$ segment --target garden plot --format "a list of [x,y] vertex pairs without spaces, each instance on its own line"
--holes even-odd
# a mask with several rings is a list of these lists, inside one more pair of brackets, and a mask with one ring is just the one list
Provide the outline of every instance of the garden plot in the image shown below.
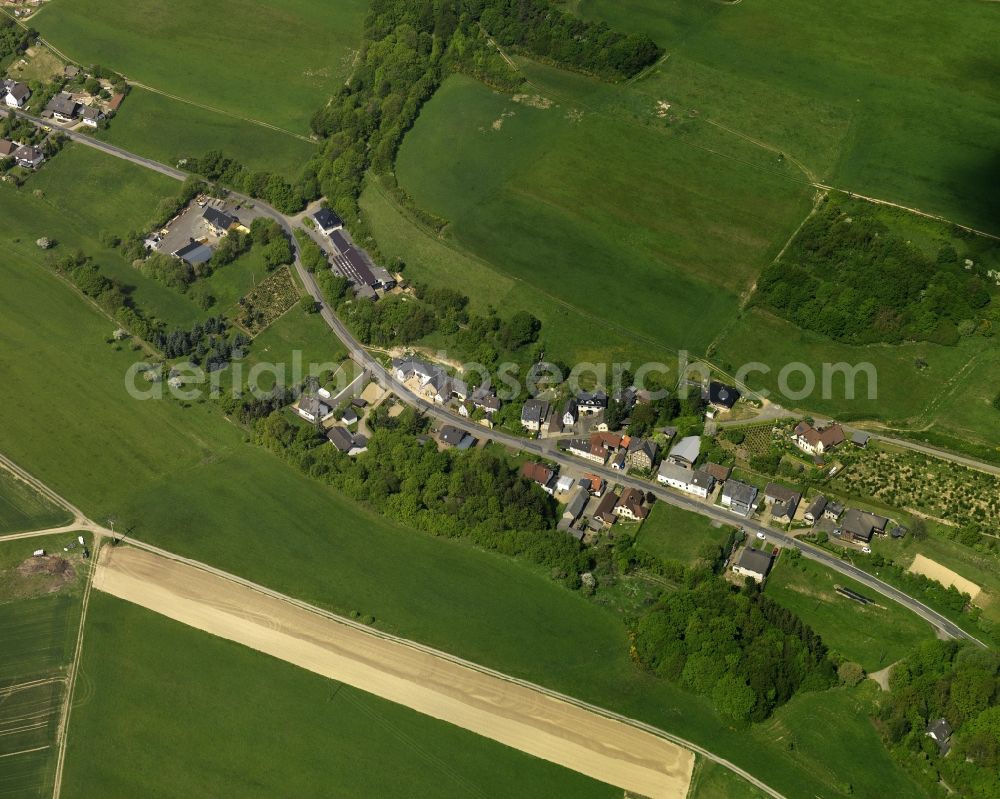
[[252,336],[256,336],[287,311],[299,300],[299,292],[287,266],[283,266],[270,275],[240,299],[238,307],[235,312],[235,322]]

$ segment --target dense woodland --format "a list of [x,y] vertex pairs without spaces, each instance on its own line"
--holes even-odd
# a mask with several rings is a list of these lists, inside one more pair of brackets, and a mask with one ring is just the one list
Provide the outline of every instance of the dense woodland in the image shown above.
[[[935,786],[941,778],[953,795],[981,799],[1000,798],[1000,656],[967,643],[934,640],[927,642],[891,671],[889,697],[882,700],[878,715],[884,736],[898,758]],[[928,724],[943,717],[952,728],[951,751],[945,756],[941,755],[935,742],[925,734]]]
[[5,72],[11,60],[16,56],[21,55],[39,34],[33,29],[27,29],[17,25],[13,19],[4,14],[0,16],[0,72]]
[[695,586],[664,594],[659,603],[637,623],[633,631],[633,658],[654,673],[710,698],[721,716],[738,725],[763,720],[800,690],[825,689],[835,682],[835,669],[820,638],[794,614],[761,594],[755,584],[739,591],[720,579],[710,579]]
[[950,244],[941,247],[935,258],[928,257],[922,250],[895,233],[877,218],[875,210],[863,205],[830,202],[805,224],[784,256],[760,275],[756,301],[805,329],[814,330],[836,340],[857,345],[878,342],[928,341],[951,346],[967,335],[993,335],[995,313],[991,302],[997,291],[978,264],[967,265]]

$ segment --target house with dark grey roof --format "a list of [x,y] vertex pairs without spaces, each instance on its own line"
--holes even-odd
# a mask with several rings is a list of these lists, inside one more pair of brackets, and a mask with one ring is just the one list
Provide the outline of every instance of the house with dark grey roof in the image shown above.
[[214,207],[210,206],[204,209],[202,216],[205,221],[213,233],[218,236],[225,235],[232,226],[238,222],[236,218]]
[[730,479],[725,482],[721,496],[721,504],[733,512],[744,517],[748,517],[754,509],[757,503],[758,489],[754,486],[734,479]]
[[577,402],[574,398],[569,398],[564,407],[561,420],[564,428],[575,425],[579,418],[579,410]]
[[581,392],[577,395],[576,400],[580,413],[584,415],[594,415],[607,408],[608,402],[608,396],[603,390],[597,390],[593,392]]
[[721,410],[731,410],[739,399],[741,395],[738,389],[716,381],[710,381],[708,388],[708,394],[707,399],[710,406]]
[[804,517],[807,522],[814,523],[822,518],[824,512],[827,505],[827,501],[826,497],[822,495],[818,495],[810,504],[804,513]]
[[629,442],[628,446],[626,463],[628,468],[648,471],[652,470],[656,462],[658,454],[658,445],[650,439],[632,437]]
[[446,446],[462,450],[466,450],[470,448],[474,445],[476,440],[469,434],[460,428],[450,425],[443,425],[439,432],[439,440]]
[[745,577],[752,577],[759,583],[763,583],[767,576],[773,564],[774,557],[772,553],[747,546],[740,553],[732,567],[733,572]]
[[329,235],[334,231],[342,228],[344,223],[337,213],[331,209],[326,207],[322,207],[313,214],[312,216],[318,227],[323,233]]
[[765,501],[771,505],[771,515],[774,520],[783,523],[791,522],[801,500],[801,494],[793,489],[777,483],[769,482],[765,488]]
[[871,541],[875,529],[873,522],[861,511],[853,508],[845,511],[841,524],[841,536],[843,540],[856,541],[867,543]]
[[302,418],[310,422],[327,419],[332,413],[332,409],[316,395],[308,395],[304,394],[300,396],[295,408],[298,415]]
[[67,122],[74,120],[78,112],[79,104],[72,96],[64,92],[62,92],[52,97],[44,110],[57,120]]
[[714,478],[706,472],[699,470],[694,470],[664,461],[660,466],[657,476],[658,481],[679,490],[705,499],[714,487]]
[[823,517],[831,521],[838,521],[844,513],[845,509],[844,505],[842,503],[834,501],[829,501],[823,511]]
[[946,755],[950,749],[950,741],[953,731],[951,726],[945,718],[939,718],[930,722],[926,728],[925,735],[933,740],[938,746],[939,752],[942,756]]
[[208,262],[211,258],[213,254],[213,249],[208,245],[202,242],[192,240],[190,243],[171,253],[176,257],[186,262],[192,266]]
[[852,434],[851,440],[853,445],[860,448],[865,448],[868,446],[870,439],[870,435],[861,431],[857,431]]
[[328,430],[326,435],[331,444],[341,452],[345,453],[351,456],[359,454],[367,450],[367,439],[362,435],[355,435],[345,428],[338,426],[333,426]]
[[27,85],[11,80],[4,80],[4,101],[7,106],[15,108],[22,108],[29,97],[31,96],[31,92]]
[[488,413],[492,413],[498,411],[501,406],[501,402],[493,390],[481,386],[473,391],[471,398],[474,407],[479,408]]
[[521,425],[527,430],[533,432],[539,432],[542,426],[549,414],[549,402],[538,399],[529,399],[523,404],[521,416]]
[[100,108],[89,106],[82,106],[79,115],[82,122],[86,125],[93,128],[98,127],[99,122],[104,119],[104,113]]
[[589,494],[587,490],[578,486],[574,493],[571,497],[564,510],[558,528],[568,530],[577,520],[583,512],[589,498]]
[[24,168],[36,169],[45,160],[44,155],[41,149],[37,147],[28,145],[24,145],[15,150],[12,155],[18,165]]

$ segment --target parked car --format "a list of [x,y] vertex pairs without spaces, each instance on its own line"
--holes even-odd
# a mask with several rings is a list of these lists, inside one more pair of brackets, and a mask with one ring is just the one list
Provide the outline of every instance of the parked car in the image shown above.
[[756,537],[761,540],[766,540],[766,534],[763,532],[759,531],[756,533]]
[[868,546],[863,546],[861,551],[865,554],[871,554],[872,549]]

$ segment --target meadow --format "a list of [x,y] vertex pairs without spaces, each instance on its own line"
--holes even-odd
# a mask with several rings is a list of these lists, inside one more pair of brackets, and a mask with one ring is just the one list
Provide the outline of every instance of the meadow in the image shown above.
[[731,526],[720,526],[703,516],[686,511],[664,502],[657,502],[640,528],[636,541],[636,546],[658,557],[692,566],[700,557],[699,552],[706,544],[724,546],[732,530]]
[[[779,559],[766,583],[765,593],[772,599],[796,613],[803,621],[819,634],[832,652],[841,658],[859,663],[870,673],[889,666],[912,652],[921,641],[932,639],[934,634],[930,625],[902,607],[841,575],[835,574],[813,562],[800,558],[793,561],[785,557]],[[862,605],[835,592],[836,587],[848,588],[876,600],[876,604]]]
[[80,617],[83,561],[76,553],[69,558],[76,573],[74,578],[54,593],[45,593],[46,587],[37,576],[20,575],[14,570],[39,547],[58,552],[64,543],[76,539],[73,534],[0,542],[0,641],[4,642],[0,655],[0,736],[0,796],[33,799],[51,796],[56,750],[54,745],[60,705],[63,696],[65,671],[73,654]]
[[40,495],[25,483],[5,470],[0,469],[0,534],[48,528],[70,523],[71,519],[69,514]]
[[252,171],[266,171],[278,174],[290,181],[295,180],[304,165],[314,153],[314,145],[281,132],[247,122],[237,117],[222,114],[135,87],[129,94],[120,112],[98,136],[103,139],[128,150],[171,165],[186,157],[200,157],[210,150],[219,150],[242,163]]
[[[737,311],[740,296],[809,210],[809,191],[791,166],[745,142],[685,119],[672,126],[657,118],[652,101],[641,109],[630,106],[637,99],[627,90],[525,61],[517,62],[532,83],[517,100],[463,76],[450,76],[427,105],[400,149],[397,172],[400,184],[418,205],[449,220],[443,235],[504,273],[598,321],[606,321],[672,349],[703,351],[721,324]],[[476,284],[463,280],[463,291],[476,294]]]
[[74,710],[67,751],[65,786],[77,797],[142,795],[159,797],[203,795],[276,796],[386,796],[486,797],[495,795],[612,797],[621,791],[445,723],[160,616],[97,591],[90,601],[81,676],[89,686],[87,702]]
[[620,30],[649,33],[670,56],[634,86],[649,95],[699,110],[703,116],[800,159],[820,180],[848,190],[911,205],[995,233],[1000,232],[996,186],[1000,171],[1000,156],[992,146],[1000,132],[1000,94],[991,78],[1000,66],[992,38],[998,10],[990,3],[964,2],[943,5],[929,0],[873,7],[858,0],[818,7],[806,0],[783,0],[762,4],[690,4],[672,0],[578,0],[577,9],[585,17],[602,19]]
[[306,135],[310,116],[336,91],[349,70],[360,36],[367,5],[363,0],[340,0],[335,7],[313,0],[292,0],[279,4],[258,0],[243,2],[225,0],[210,7],[192,0],[184,0],[165,6],[152,0],[144,0],[113,8],[97,0],[58,0],[35,15],[31,22],[50,42],[75,60],[87,64],[98,63],[156,89],[238,116],[261,120]]
[[[837,774],[816,778],[817,762],[827,759],[825,749],[799,747],[792,756],[765,731],[738,732],[724,727],[706,702],[639,671],[628,658],[627,632],[615,614],[560,586],[541,571],[457,541],[436,539],[393,523],[347,500],[331,488],[304,478],[246,440],[246,432],[223,420],[212,402],[135,401],[125,395],[122,376],[133,356],[105,344],[107,322],[34,259],[15,253],[0,274],[0,292],[21,301],[0,319],[0,331],[18,356],[0,362],[0,400],[7,412],[0,448],[100,521],[113,513],[127,533],[342,613],[372,614],[380,627],[642,719],[698,741],[750,769],[791,797],[809,797],[851,780],[857,796],[921,796],[879,746],[871,746],[865,759],[845,759]],[[842,740],[876,735],[865,716],[823,696],[814,712]],[[56,404],[45,418],[38,417],[33,399],[48,386],[53,373],[71,385],[86,385],[72,405]],[[45,336],[36,335],[35,317],[44,308],[51,319]],[[779,716],[795,709],[793,701]]]

